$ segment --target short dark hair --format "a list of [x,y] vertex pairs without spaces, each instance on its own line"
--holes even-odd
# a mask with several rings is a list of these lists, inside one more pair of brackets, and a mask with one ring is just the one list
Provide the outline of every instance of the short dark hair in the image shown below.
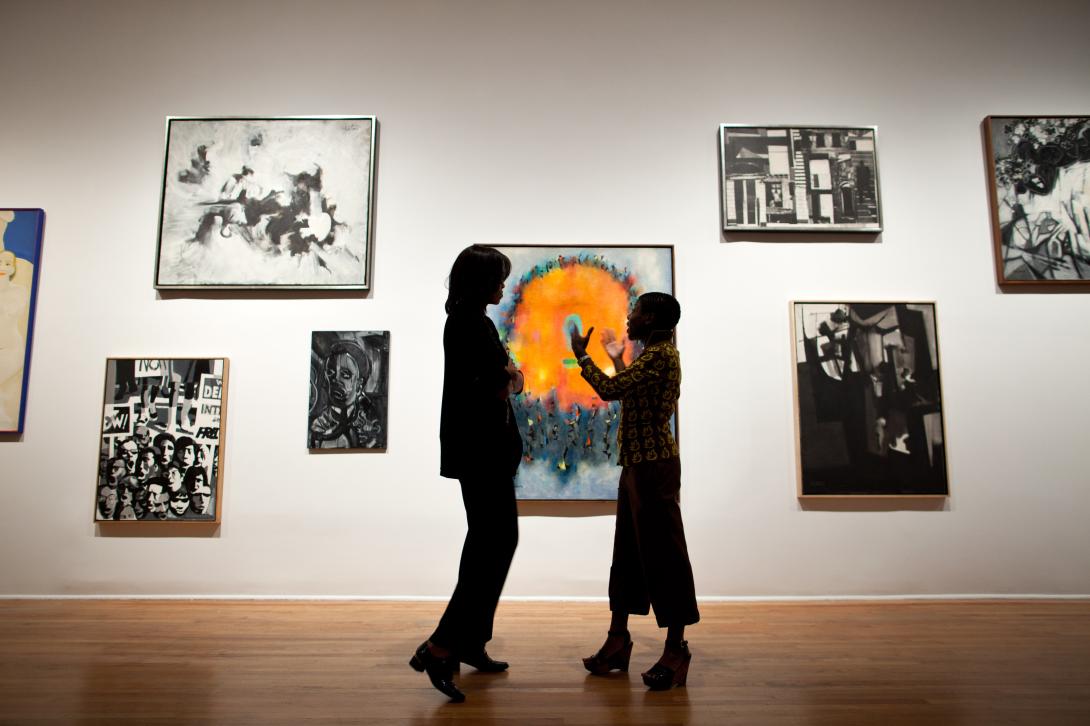
[[678,302],[672,295],[662,292],[649,292],[640,296],[638,300],[642,311],[653,316],[654,320],[654,329],[660,331],[672,331],[678,323],[680,318],[680,306]]
[[195,482],[198,477],[202,478],[204,485],[211,487],[207,473],[203,468],[194,466],[189,468],[186,472],[183,482],[183,487],[191,496],[196,486]]
[[494,248],[482,245],[474,244],[461,251],[454,262],[448,280],[448,297],[444,308],[448,314],[460,309],[483,309],[502,282],[510,275],[511,263],[508,257]]
[[154,446],[162,451],[162,442],[169,440],[173,446],[175,441],[175,437],[171,434],[166,432],[162,432],[155,437],[153,441]]

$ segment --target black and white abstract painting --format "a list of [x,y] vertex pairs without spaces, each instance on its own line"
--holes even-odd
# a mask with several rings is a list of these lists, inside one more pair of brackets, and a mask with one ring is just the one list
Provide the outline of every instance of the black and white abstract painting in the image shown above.
[[308,449],[368,449],[385,450],[387,443],[387,425],[390,335],[388,331],[362,331],[344,332],[316,331],[312,333],[308,427]]
[[832,127],[748,126],[725,124],[720,127],[722,218],[725,231],[751,230],[842,231],[881,232],[881,219],[876,148],[876,129],[872,127]]
[[935,307],[929,302],[794,302],[796,406],[800,472],[800,496],[946,496],[948,488]]
[[376,120],[372,117],[297,117],[261,119],[233,118],[170,118],[167,122],[167,142],[155,282],[157,288],[218,288],[369,289],[371,218]]
[[989,167],[992,220],[998,278],[1000,285],[1090,288],[1090,117],[994,117],[984,121]]
[[228,365],[227,358],[173,359],[144,358],[116,358],[107,360],[95,516],[96,522],[137,520],[219,522],[219,513]]

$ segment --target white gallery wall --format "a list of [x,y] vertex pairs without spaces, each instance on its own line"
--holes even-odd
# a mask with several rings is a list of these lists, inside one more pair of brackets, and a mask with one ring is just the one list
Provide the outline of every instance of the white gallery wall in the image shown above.
[[[468,243],[673,244],[681,304],[683,509],[699,595],[707,597],[988,594],[1090,594],[1090,334],[1090,294],[1004,294],[996,287],[980,128],[985,114],[1090,114],[1089,3],[1050,2],[1046,14],[1022,2],[261,2],[0,2],[0,207],[42,207],[47,216],[25,435],[0,439],[0,595],[448,596],[465,529],[457,483],[438,476],[444,282],[455,254]],[[228,293],[158,294],[152,287],[166,115],[375,114],[379,120],[373,288],[369,295]],[[801,505],[796,497],[790,317],[790,299],[936,300],[952,495],[940,505]],[[221,528],[203,536],[119,536],[92,523],[105,357],[225,356],[231,359]],[[884,231],[873,243],[849,235],[723,236],[720,231],[717,130],[723,122],[877,125]],[[390,444],[386,453],[310,455],[305,440],[311,330],[391,330]],[[504,594],[530,597],[605,596],[612,537],[612,506],[596,502],[523,505],[521,540]]]

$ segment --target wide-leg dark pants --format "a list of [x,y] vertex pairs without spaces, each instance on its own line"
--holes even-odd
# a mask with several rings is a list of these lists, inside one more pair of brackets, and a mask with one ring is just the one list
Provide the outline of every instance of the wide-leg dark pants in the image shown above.
[[491,639],[495,611],[518,541],[518,517],[513,478],[500,475],[461,479],[460,483],[467,521],[467,532],[462,551],[457,585],[439,624],[430,639],[433,643],[455,651],[468,653],[481,649]]
[[645,616],[653,606],[657,623],[661,627],[690,625],[699,621],[692,570],[688,555],[679,503],[680,481],[680,459],[673,458],[659,462],[647,462],[622,468],[618,494],[613,559],[610,572],[609,593],[611,611]]

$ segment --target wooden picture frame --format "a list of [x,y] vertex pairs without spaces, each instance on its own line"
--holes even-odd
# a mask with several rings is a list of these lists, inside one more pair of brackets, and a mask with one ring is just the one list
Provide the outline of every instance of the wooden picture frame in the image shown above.
[[229,361],[226,357],[210,358],[107,358],[94,519],[96,524],[130,526],[154,524],[168,529],[189,524],[217,524],[221,522],[224,451],[226,432]]
[[1090,291],[1090,116],[987,116],[982,123],[989,201],[997,281],[1002,289]]
[[919,497],[949,497],[949,479],[946,455],[946,432],[942,395],[936,309],[935,302],[843,301],[794,301],[790,303],[793,339],[793,386],[798,498]]

